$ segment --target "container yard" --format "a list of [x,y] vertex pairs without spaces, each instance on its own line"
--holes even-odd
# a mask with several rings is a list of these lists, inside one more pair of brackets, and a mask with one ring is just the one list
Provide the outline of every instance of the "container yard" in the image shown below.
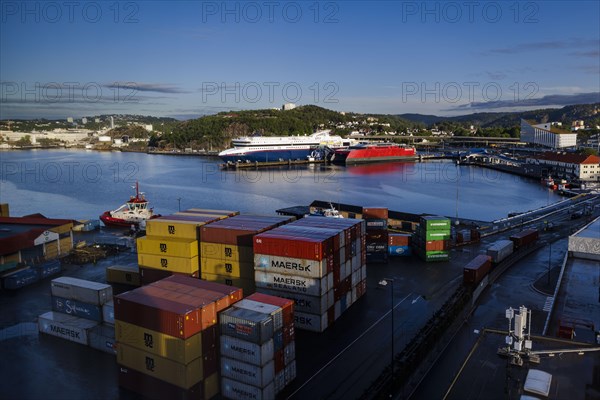
[[426,262],[439,261],[448,261],[450,253],[451,224],[449,218],[434,216],[424,216],[420,218],[420,224],[413,238],[413,246],[417,255]]

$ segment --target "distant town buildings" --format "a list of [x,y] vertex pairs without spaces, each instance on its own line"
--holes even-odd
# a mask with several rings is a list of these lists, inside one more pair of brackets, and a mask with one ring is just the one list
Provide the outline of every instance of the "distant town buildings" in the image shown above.
[[291,110],[295,108],[296,108],[296,104],[292,103],[285,103],[282,107],[283,110]]
[[577,146],[577,134],[563,129],[556,123],[535,124],[535,122],[521,119],[521,123],[520,140],[526,143],[543,146],[554,149],[573,147]]
[[568,179],[576,178],[582,181],[600,181],[600,157],[592,155],[577,154],[571,153],[555,153],[549,152],[535,158],[527,158],[526,163],[544,166],[548,167],[548,174],[554,177],[558,177]]

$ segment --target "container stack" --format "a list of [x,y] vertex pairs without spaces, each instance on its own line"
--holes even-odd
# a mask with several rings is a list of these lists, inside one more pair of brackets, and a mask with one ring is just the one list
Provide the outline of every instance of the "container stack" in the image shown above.
[[296,328],[318,332],[322,332],[329,326],[352,304],[366,292],[366,264],[365,241],[366,226],[364,220],[344,219],[320,217],[306,217],[297,221],[258,235],[254,239],[254,257],[256,286],[259,292],[294,300],[294,315]]
[[210,399],[219,393],[219,378],[217,313],[229,307],[242,298],[242,289],[178,275],[174,275],[164,279],[119,295],[115,297],[115,330],[117,342],[117,362],[119,366],[119,385],[146,397],[155,399],[170,398],[197,398]]
[[424,216],[420,218],[420,223],[415,235],[413,237],[413,247],[420,258],[427,262],[438,261],[449,261],[449,248],[451,233],[451,224],[450,219],[438,216]]
[[411,246],[411,234],[397,233],[389,233],[388,240],[388,249],[390,257],[409,256],[412,254],[410,244]]
[[387,263],[388,259],[388,243],[389,239],[388,226],[388,208],[372,208],[363,208],[363,212],[362,215],[366,222],[366,253],[367,263]]
[[462,230],[456,233],[456,243],[458,244],[463,243],[467,243],[478,242],[480,239],[480,232],[476,229],[471,229],[469,230]]
[[39,316],[38,321],[39,332],[45,333],[90,346],[99,350],[114,354],[114,331],[111,326],[112,321],[110,312],[112,299],[112,289],[110,285],[68,277],[60,277],[51,281],[51,291],[52,311]]
[[492,263],[497,264],[501,262],[513,253],[514,249],[514,245],[513,241],[509,240],[498,240],[491,245],[487,250],[487,255],[491,257]]
[[290,221],[290,217],[274,216],[239,215],[206,225],[201,228],[201,268],[200,275],[201,279],[225,284],[243,288],[245,294],[255,293],[254,273],[254,254],[252,245],[254,235],[280,226]]
[[236,303],[229,309],[222,312],[219,316],[221,331],[221,363],[222,393],[225,398],[236,399],[254,398],[259,399],[271,399],[296,377],[293,301],[259,293],[255,293]]
[[141,285],[140,278],[140,274],[138,266],[127,266],[115,265],[107,268],[106,273],[106,282],[115,284],[119,284],[133,286],[138,287]]
[[63,270],[59,260],[49,260],[41,264],[32,267],[19,265],[16,261],[0,265],[0,279],[2,283],[2,288],[9,290],[13,290],[22,288],[43,279],[59,274]]
[[147,236],[137,239],[138,260],[141,284],[145,285],[159,280],[174,274],[199,277],[199,246],[200,228],[206,224],[223,219],[236,214],[237,212],[212,210],[191,209],[183,212],[148,220],[146,226]]

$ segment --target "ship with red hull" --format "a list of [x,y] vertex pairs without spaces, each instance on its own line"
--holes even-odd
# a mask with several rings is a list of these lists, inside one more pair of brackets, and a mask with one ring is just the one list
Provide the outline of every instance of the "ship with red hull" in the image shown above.
[[138,183],[136,181],[136,195],[130,197],[129,201],[128,201],[117,209],[110,211],[106,211],[99,217],[106,227],[131,227],[132,225],[143,229],[145,228],[145,222],[150,219],[160,217],[160,214],[153,214],[153,209],[148,207],[149,203],[147,199],[145,198],[144,193],[139,191]]
[[395,161],[413,160],[417,158],[416,150],[414,147],[390,143],[384,143],[370,144],[362,143],[343,149],[336,149],[330,160],[332,163],[348,164]]

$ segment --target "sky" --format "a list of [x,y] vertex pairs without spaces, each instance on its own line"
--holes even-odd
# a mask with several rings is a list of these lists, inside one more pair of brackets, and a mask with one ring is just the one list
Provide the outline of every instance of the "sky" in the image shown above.
[[81,117],[105,114],[139,114],[187,119],[229,110],[280,108],[284,103],[311,104],[339,111],[390,114],[417,113],[451,116],[480,112],[515,111],[600,101],[600,1],[244,1],[234,2],[212,1],[72,1],[1,1],[0,25],[0,119]]

